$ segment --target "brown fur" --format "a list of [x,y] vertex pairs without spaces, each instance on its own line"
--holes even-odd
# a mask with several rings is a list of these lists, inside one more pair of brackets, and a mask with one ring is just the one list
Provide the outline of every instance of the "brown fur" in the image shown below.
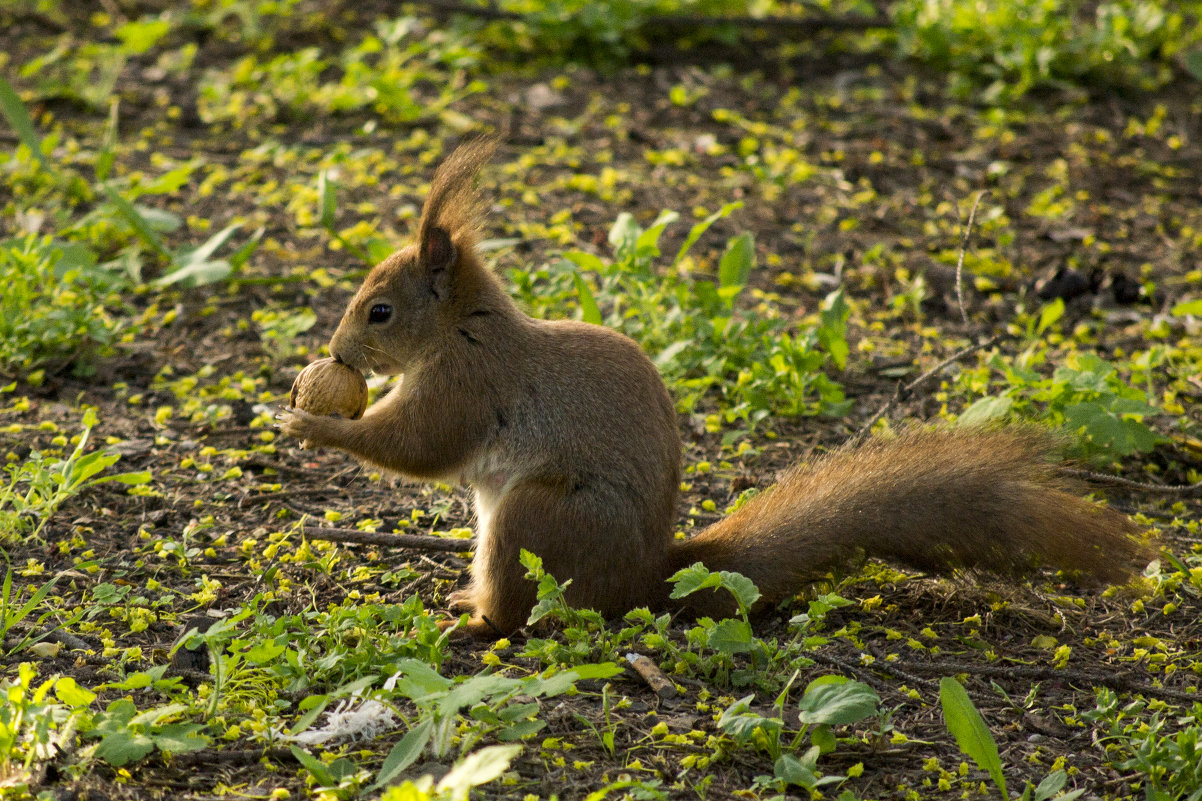
[[[478,542],[470,586],[452,596],[452,607],[473,613],[465,631],[486,638],[522,626],[536,598],[517,558],[522,548],[539,555],[551,576],[570,581],[567,601],[614,616],[637,606],[667,607],[667,575],[698,560],[713,570],[736,570],[754,580],[768,602],[781,601],[831,570],[866,554],[930,570],[975,569],[1015,574],[1041,562],[1116,581],[1148,555],[1132,538],[1140,529],[1123,515],[1086,501],[1055,477],[1052,437],[1033,429],[909,431],[892,440],[878,439],[795,468],[775,487],[686,543],[673,540],[681,448],[673,405],[653,364],[630,339],[608,329],[577,322],[532,320],[518,310],[475,253],[478,204],[473,181],[495,145],[479,140],[455,152],[435,174],[419,227],[419,240],[374,267],[349,305],[331,343],[332,355],[361,370],[404,375],[395,388],[356,421],[288,411],[280,428],[317,446],[337,447],[380,467],[417,478],[461,481],[475,489]],[[716,596],[685,599],[693,613],[729,612],[728,601]],[[369,320],[373,306],[393,309],[387,323]]]
[[[700,561],[707,565],[738,565],[734,569],[755,579],[766,603],[780,602],[830,571],[867,555],[935,573],[961,569],[1020,575],[1039,564],[1080,572],[1100,581],[1119,581],[1129,576],[1133,566],[1150,556],[1135,539],[1141,529],[1126,516],[1074,494],[1071,484],[1056,474],[1056,436],[1037,428],[1021,426],[997,430],[966,428],[931,430],[911,429],[892,439],[877,438],[793,468],[773,487],[671,552],[672,570]],[[699,595],[683,601],[696,613],[717,614],[730,611],[725,597]]]

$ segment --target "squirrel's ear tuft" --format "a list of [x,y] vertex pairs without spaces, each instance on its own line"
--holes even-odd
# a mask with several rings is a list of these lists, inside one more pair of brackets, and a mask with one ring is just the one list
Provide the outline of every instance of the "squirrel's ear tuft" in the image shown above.
[[451,271],[457,259],[457,250],[447,230],[441,227],[433,226],[426,231],[419,247],[419,262],[427,271],[430,282],[431,290],[439,300],[445,300],[449,293],[451,284]]
[[488,162],[497,146],[497,139],[493,137],[480,137],[461,145],[437,169],[424,205],[419,228],[419,245],[424,255],[435,237],[434,230],[442,229],[442,236],[454,241],[461,247],[471,248],[475,243],[481,214],[479,194],[476,187],[476,179],[481,168]]

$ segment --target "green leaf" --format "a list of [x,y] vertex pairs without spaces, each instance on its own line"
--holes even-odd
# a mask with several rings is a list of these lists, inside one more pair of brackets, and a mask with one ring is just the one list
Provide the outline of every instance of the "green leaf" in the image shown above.
[[841,370],[846,367],[850,351],[846,338],[846,322],[850,314],[850,308],[844,295],[842,287],[825,296],[820,308],[820,325],[817,331],[817,337],[820,344],[830,355],[836,366]]
[[1191,51],[1184,56],[1184,65],[1187,71],[1197,80],[1202,81],[1202,49]]
[[198,247],[174,259],[177,268],[152,282],[154,286],[163,287],[179,283],[185,286],[192,287],[210,284],[222,280],[230,275],[233,269],[232,263],[225,260],[215,260],[211,258],[237,231],[241,227],[241,223],[234,223],[219,231]]
[[[1073,430],[1078,432],[1083,431],[1097,445],[1113,449],[1121,455],[1128,455],[1135,451],[1139,442],[1155,441],[1154,435],[1141,423],[1131,420],[1123,420],[1101,403],[1090,401],[1068,405],[1064,410],[1066,423]],[[1140,437],[1135,429],[1143,428],[1149,436]]]
[[460,684],[445,694],[438,705],[438,714],[444,717],[451,715],[463,708],[471,706],[486,698],[515,692],[521,685],[520,680],[494,674],[475,676]]
[[1067,773],[1062,770],[1058,770],[1051,773],[1041,781],[1034,791],[1033,797],[1034,801],[1046,801],[1061,791],[1067,782]]
[[4,78],[0,76],[0,111],[16,134],[19,141],[27,147],[44,169],[51,169],[50,165],[42,152],[41,139],[34,127],[26,107],[14,89]]
[[87,246],[76,242],[70,242],[54,241],[51,245],[52,250],[57,251],[57,258],[54,258],[54,273],[56,277],[61,279],[69,272],[73,270],[79,270],[85,274],[92,276],[106,276],[108,270],[97,270],[97,254]]
[[585,322],[598,325],[602,324],[602,318],[601,313],[591,290],[578,272],[573,272],[572,276],[582,311],[582,318]]
[[96,731],[103,732],[110,732],[123,731],[130,723],[137,713],[137,707],[129,697],[118,699],[109,704],[104,713],[100,715],[97,721]]
[[476,249],[480,252],[489,252],[499,250],[520,244],[523,240],[519,237],[508,237],[506,238],[492,238],[483,240],[478,244]]
[[672,363],[684,350],[696,344],[690,340],[682,340],[673,343],[664,348],[653,360],[657,367],[661,368]]
[[[1188,301],[1184,301],[1175,305],[1170,312],[1175,316],[1202,315],[1202,297]],[[1201,58],[1202,56],[1202,51],[1198,51]]]
[[227,226],[212,236],[201,245],[189,252],[184,260],[185,262],[209,260],[241,227],[241,223],[234,223]]
[[125,219],[142,241],[154,250],[157,254],[170,261],[172,257],[165,247],[161,239],[144,216],[134,206],[107,183],[101,182],[100,186],[103,192],[121,216]]
[[718,622],[710,629],[707,640],[708,645],[718,651],[727,654],[744,653],[749,652],[752,648],[753,637],[751,627],[746,621],[739,619],[725,619]]
[[394,245],[391,241],[378,237],[370,237],[367,243],[367,251],[368,261],[372,264],[378,263],[386,258],[393,253],[395,249]]
[[164,726],[155,731],[151,736],[156,746],[162,751],[174,754],[185,753],[204,749],[208,744],[208,739],[198,733],[204,729],[203,724],[189,724],[179,723]]
[[693,226],[673,261],[674,265],[680,263],[694,244],[714,222],[727,216],[733,211],[742,207],[743,203],[738,200],[725,205],[720,209]]
[[170,23],[165,19],[144,18],[138,20],[127,22],[117,27],[115,33],[122,41],[126,53],[133,55],[141,55],[153,48],[170,30]]
[[533,677],[524,681],[523,693],[528,695],[552,697],[565,693],[573,687],[579,677],[573,670],[566,670],[544,677]]
[[[41,603],[61,576],[54,577],[39,587],[36,591],[19,610],[12,615],[5,607],[3,619],[0,623],[5,631],[15,623],[23,620]],[[3,596],[6,607],[10,592],[11,571],[7,571],[5,577]]]
[[232,273],[232,266],[227,260],[199,261],[193,261],[189,260],[177,269],[154,280],[151,284],[159,288],[178,284],[188,287],[204,286],[222,281]]
[[81,707],[86,706],[96,699],[97,695],[88,689],[79,686],[72,677],[61,677],[55,681],[54,688],[55,695],[65,704],[72,707]]
[[434,727],[434,718],[430,716],[424,718],[415,726],[411,728],[391,750],[381,766],[375,782],[370,789],[375,790],[390,784],[415,762],[422,752],[429,740]]
[[943,677],[940,682],[940,700],[946,726],[955,738],[962,752],[972,758],[980,768],[989,774],[998,788],[1003,798],[1009,798],[996,743],[981,716],[962,685],[953,677]]
[[157,725],[160,721],[187,711],[188,707],[182,703],[173,703],[144,710],[134,715],[129,721],[129,726],[139,725],[152,726]]
[[635,242],[635,252],[639,255],[659,255],[658,242],[667,226],[678,219],[679,215],[675,211],[663,210],[652,224],[638,236]]
[[814,789],[817,785],[818,777],[813,770],[796,757],[790,754],[784,754],[775,761],[773,770],[775,777],[789,784],[798,786],[807,789]]
[[522,745],[511,745],[486,747],[469,755],[454,766],[451,770],[437,785],[437,791],[448,794],[453,801],[459,801],[467,798],[471,788],[491,781],[502,775],[508,768],[513,759],[522,751]]
[[127,485],[142,485],[148,483],[152,480],[152,474],[148,471],[132,471],[128,472],[102,477],[90,483],[93,485],[114,482]]
[[101,472],[119,460],[119,455],[100,451],[95,451],[78,459],[70,468],[70,485],[74,487],[79,485]]
[[623,259],[630,255],[640,234],[641,230],[629,212],[622,212],[617,217],[608,234],[608,240],[617,258]]
[[565,259],[578,267],[582,270],[600,273],[605,272],[606,268],[604,263],[598,256],[586,252],[585,251],[570,251],[564,254]]
[[299,763],[314,776],[319,784],[326,785],[333,785],[337,783],[329,769],[322,761],[295,745],[291,745],[290,750]]
[[154,749],[154,742],[150,737],[126,730],[118,730],[105,735],[97,747],[95,752],[96,756],[115,767],[121,767],[131,762],[139,761]]
[[586,680],[608,679],[618,675],[624,672],[624,667],[620,665],[610,662],[598,663],[578,665],[571,668],[570,672],[575,674],[577,679]]
[[293,736],[307,730],[327,707],[332,700],[328,695],[320,694],[306,697],[298,704],[298,708],[305,713],[293,725],[287,732]]
[[542,730],[546,725],[546,721],[535,719],[528,719],[519,721],[497,731],[495,735],[501,742],[510,742],[527,738]]
[[702,563],[698,562],[688,567],[678,571],[668,579],[675,585],[670,596],[674,599],[682,598],[698,590],[708,588],[717,588],[721,582],[721,576],[717,573],[711,573]]
[[396,691],[402,695],[416,701],[423,698],[446,691],[452,686],[453,682],[449,679],[443,677],[435,670],[424,663],[414,659],[403,659],[398,661],[397,668],[404,674],[395,684]]
[[118,121],[119,100],[115,98],[111,101],[109,117],[102,142],[101,149],[97,156],[95,171],[97,179],[102,182],[107,180],[114,162],[117,143]]
[[236,271],[241,269],[249,259],[249,258],[257,248],[265,232],[266,228],[262,226],[254,231],[247,240],[228,260],[233,270]]
[[320,224],[324,229],[332,230],[336,221],[337,187],[328,170],[323,170],[318,173],[317,190],[319,200]]
[[1065,309],[1065,304],[1062,298],[1057,298],[1042,308],[1035,331],[1036,336],[1042,335],[1044,331],[1056,322],[1063,316]]
[[830,753],[834,751],[837,745],[837,740],[829,724],[820,724],[813,727],[810,732],[810,739],[812,744],[819,749],[820,753]]
[[745,232],[731,239],[719,263],[719,285],[724,288],[736,287],[740,288],[746,286],[755,260],[754,240],[750,232]]
[[736,572],[730,571],[720,571],[721,585],[732,593],[741,612],[746,613],[762,595],[752,580]]
[[273,661],[283,653],[286,649],[284,645],[275,641],[267,641],[258,643],[245,652],[244,656],[245,660],[251,664],[258,665],[262,665],[267,664]]
[[503,708],[500,713],[494,716],[497,722],[510,723],[514,723],[520,720],[531,718],[539,711],[540,707],[537,701],[523,704],[511,704]]
[[717,723],[720,729],[731,736],[740,744],[746,743],[756,736],[757,729],[769,737],[783,730],[784,724],[780,718],[763,716],[750,711],[750,702],[754,699],[754,695],[748,695],[734,702],[721,714]]
[[195,162],[190,162],[167,171],[153,180],[139,187],[140,195],[161,194],[171,194],[176,192],[187,184],[196,168]]
[[979,399],[969,406],[959,417],[956,421],[958,425],[973,426],[1004,418],[1010,411],[1013,405],[1013,398],[1006,395],[996,395]]
[[215,253],[242,227],[242,222],[234,222],[234,224],[226,226],[209,238],[199,247],[194,250],[190,250],[180,261],[187,263],[197,261],[207,261],[212,258]]
[[812,724],[845,725],[859,721],[876,714],[880,699],[876,692],[863,683],[838,676],[823,676],[809,683],[798,705],[801,723]]
[[175,231],[181,227],[182,221],[179,216],[165,209],[134,203],[134,208],[150,228],[157,233]]

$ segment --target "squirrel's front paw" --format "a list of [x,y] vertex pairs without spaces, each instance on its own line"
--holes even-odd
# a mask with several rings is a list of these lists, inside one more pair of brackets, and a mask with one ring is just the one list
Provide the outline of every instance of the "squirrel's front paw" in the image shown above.
[[276,415],[276,427],[282,434],[301,439],[303,448],[311,448],[326,444],[328,437],[326,421],[331,419],[309,413],[293,407],[287,407]]

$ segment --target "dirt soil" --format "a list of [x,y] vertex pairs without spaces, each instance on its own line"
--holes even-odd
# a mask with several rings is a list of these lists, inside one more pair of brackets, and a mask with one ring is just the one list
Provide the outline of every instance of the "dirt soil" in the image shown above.
[[[903,64],[841,56],[723,67],[680,61],[600,73],[587,69],[496,72],[486,90],[451,106],[480,129],[504,130],[504,143],[483,181],[495,200],[484,237],[520,240],[496,255],[498,270],[544,263],[568,247],[605,254],[607,229],[622,210],[647,223],[662,209],[710,210],[737,198],[745,203],[700,245],[710,265],[728,236],[753,231],[759,260],[755,286],[802,317],[840,280],[853,301],[853,363],[840,379],[854,404],[845,418],[774,419],[754,435],[752,452],[734,457],[698,415],[681,418],[687,461],[727,465],[693,477],[679,509],[682,529],[708,522],[707,499],[724,508],[747,486],[768,486],[780,469],[814,451],[839,446],[893,396],[899,380],[910,380],[968,344],[1004,331],[1017,312],[1058,294],[1069,299],[1064,332],[1089,324],[1097,353],[1116,357],[1149,348],[1137,322],[1163,314],[1185,293],[1184,275],[1201,267],[1195,233],[1202,230],[1202,116],[1195,83],[1152,93],[1055,92],[1008,111],[948,98],[942,78]],[[267,239],[247,269],[259,282],[129,297],[139,327],[89,378],[58,371],[36,387],[20,380],[13,395],[29,405],[4,411],[0,450],[23,456],[77,430],[82,403],[99,409],[94,443],[121,453],[120,470],[150,470],[153,492],[133,495],[110,483],[68,501],[37,541],[8,548],[9,561],[69,575],[60,589],[68,606],[101,581],[176,600],[158,605],[143,629],[114,613],[104,631],[79,634],[96,655],[63,652],[38,668],[91,684],[118,675],[101,648],[141,648],[143,667],[163,661],[182,630],[261,593],[266,570],[312,590],[285,602],[295,611],[341,602],[350,591],[378,591],[387,603],[416,592],[437,609],[465,574],[469,556],[359,545],[337,546],[338,559],[378,574],[409,567],[418,577],[402,586],[353,586],[314,565],[245,558],[296,520],[381,521],[381,532],[411,520],[410,534],[472,526],[467,492],[373,476],[341,453],[308,451],[273,437],[266,421],[309,356],[298,350],[271,351],[250,321],[255,310],[313,308],[318,322],[295,341],[314,355],[328,337],[364,266],[301,217],[287,187],[310,185],[331,152],[342,154],[348,179],[339,200],[339,228],[365,221],[399,244],[409,233],[433,164],[460,136],[434,118],[406,126],[365,125],[368,112],[313,119],[288,115],[243,126],[205,123],[194,88],[134,61],[121,82],[121,169],[160,173],[157,155],[205,164],[177,195],[146,200],[219,227],[236,218],[267,227]],[[954,798],[986,779],[960,755],[939,714],[937,683],[944,674],[962,677],[996,738],[1014,789],[1064,759],[1084,797],[1127,797],[1142,780],[1108,766],[1101,733],[1076,717],[1094,706],[1097,686],[1178,704],[1197,693],[1202,626],[1198,607],[1166,614],[1152,603],[1136,612],[1127,593],[1079,586],[1046,573],[1021,584],[982,577],[915,577],[875,568],[837,585],[852,605],[832,611],[800,683],[834,672],[871,684],[890,713],[877,736],[865,731],[819,763],[832,774],[864,766],[847,787],[863,798]],[[672,732],[717,730],[701,699],[742,695],[684,678],[685,696],[662,702],[633,674],[613,682],[631,704],[615,713],[618,760],[576,718],[605,719],[595,694],[558,699],[545,734],[574,744],[566,765],[556,765],[534,741],[515,762],[509,786],[489,785],[484,797],[581,797],[627,774],[660,779],[671,797],[729,798],[772,769],[767,757],[737,750],[700,773],[680,761],[705,747],[646,748],[651,726],[665,720]],[[304,794],[291,756],[281,748],[258,752],[216,742],[202,753],[165,760],[156,754],[119,772],[102,764],[81,780],[52,768],[39,787],[61,799],[263,797],[275,786]],[[1171,522],[1202,514],[1198,495],[1159,495],[1118,487],[1104,493],[1111,504],[1157,523],[1161,546],[1182,555],[1198,545]],[[1154,453],[1103,466],[1110,472],[1165,484],[1187,483],[1202,464],[1197,445],[1172,437]],[[948,387],[955,365],[890,409],[887,420],[933,419],[964,404]],[[34,114],[95,147],[106,115],[74,104],[50,101]],[[0,32],[0,46],[17,63],[54,36],[27,19]],[[954,261],[968,209],[986,189],[968,252],[962,320]],[[478,672],[484,646],[453,643],[443,675]],[[789,617],[806,609],[804,598],[757,621],[757,635],[787,639]],[[236,45],[199,41],[196,68],[225,64]],[[177,569],[146,543],[175,542],[188,569]],[[815,167],[807,180],[774,179],[799,159]],[[202,576],[220,586],[204,605],[192,600]],[[681,106],[668,97],[673,86],[690,87],[701,99]],[[1010,336],[990,350],[1012,359],[1025,344]],[[1069,666],[1057,668],[1048,641],[1072,649]],[[1200,383],[1180,399],[1196,422]],[[1153,637],[1163,649],[1150,657],[1131,643]],[[688,226],[671,230],[664,251],[672,254]],[[740,145],[762,153],[758,169],[740,155]],[[631,771],[621,755],[638,752],[642,771]],[[1050,199],[1064,205],[1052,214],[1031,212]],[[207,191],[201,182],[219,169],[226,176]],[[587,178],[605,175],[612,186],[599,192]],[[350,33],[366,16],[339,21]],[[29,655],[7,656],[5,671]]]

